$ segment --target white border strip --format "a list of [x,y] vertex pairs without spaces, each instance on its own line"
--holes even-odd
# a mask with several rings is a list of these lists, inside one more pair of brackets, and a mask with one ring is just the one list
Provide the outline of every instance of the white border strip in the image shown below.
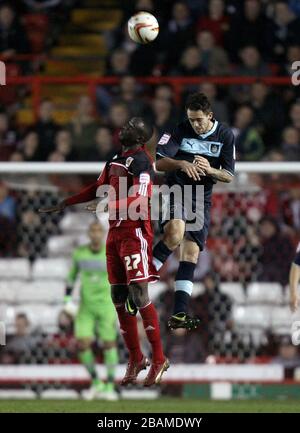
[[[229,365],[183,364],[172,365],[164,377],[165,381],[173,381],[177,380],[188,381],[210,381],[215,380],[246,381],[279,382],[284,380],[284,368],[280,365],[251,365],[231,364]],[[44,381],[51,380],[76,380],[89,380],[88,375],[84,367],[80,365],[5,365],[0,366],[0,382],[28,380],[40,380]],[[125,373],[126,365],[118,365],[116,373],[116,377],[119,381]],[[106,367],[101,365],[96,367],[100,377],[105,377],[106,373]]]
[[[68,162],[69,163],[51,162],[40,163],[12,162],[0,162],[0,175],[5,173],[18,174],[24,173],[25,174],[35,174],[39,173],[46,174],[98,174],[102,171],[105,165],[105,162],[93,163],[78,162],[74,163]],[[300,173],[300,162],[237,162],[235,172],[251,173]]]

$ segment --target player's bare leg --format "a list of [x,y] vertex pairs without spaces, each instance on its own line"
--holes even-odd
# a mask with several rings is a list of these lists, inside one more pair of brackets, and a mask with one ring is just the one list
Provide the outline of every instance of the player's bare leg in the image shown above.
[[129,352],[129,360],[126,372],[121,384],[122,385],[126,385],[131,383],[135,383],[138,375],[142,370],[147,368],[151,364],[143,354],[140,347],[137,323],[137,319],[135,316],[129,315],[125,308],[125,303],[128,297],[129,289],[127,285],[111,285],[111,295],[118,315],[120,326],[120,330],[126,346]]
[[149,386],[160,383],[163,374],[169,367],[169,361],[164,355],[162,346],[158,316],[154,305],[150,300],[148,294],[148,282],[130,283],[129,290],[130,295],[138,309],[142,318],[145,332],[152,349],[152,361],[150,370],[144,382],[144,386]]

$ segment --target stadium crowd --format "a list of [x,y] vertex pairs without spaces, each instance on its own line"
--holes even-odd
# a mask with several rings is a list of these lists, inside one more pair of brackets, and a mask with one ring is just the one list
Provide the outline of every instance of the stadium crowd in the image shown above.
[[[300,58],[300,20],[298,3],[293,1],[268,1],[248,0],[244,2],[219,0],[201,1],[156,2],[151,0],[139,0],[122,6],[123,18],[116,29],[104,32],[107,49],[105,75],[117,77],[121,80],[117,85],[98,86],[96,93],[96,105],[89,95],[82,95],[77,102],[76,112],[71,120],[65,123],[55,121],[53,116],[56,106],[55,99],[42,101],[36,121],[30,125],[18,123],[17,113],[25,98],[31,97],[28,88],[15,90],[14,96],[5,89],[0,98],[0,161],[78,161],[105,160],[108,154],[117,148],[117,132],[126,119],[132,115],[141,114],[155,125],[156,139],[163,131],[172,129],[182,114],[182,107],[187,93],[196,90],[205,92],[211,101],[216,118],[229,124],[236,135],[238,159],[248,161],[272,158],[272,152],[276,149],[278,158],[285,160],[300,160],[299,140],[300,118],[299,86],[269,86],[260,81],[261,76],[292,76],[292,63]],[[51,51],[59,42],[60,34],[73,6],[84,6],[85,1],[53,2],[27,1],[19,2],[0,2],[0,54],[13,69],[13,54],[27,54],[36,51],[36,40],[33,35],[31,16],[39,9],[39,17],[44,10],[44,39],[40,49],[42,53],[51,55]],[[220,76],[242,77],[247,76],[256,77],[258,81],[250,85],[240,85],[222,86],[204,82],[200,86],[190,85],[183,87],[180,105],[171,86],[163,83],[155,86],[143,85],[137,80],[139,76],[203,77]],[[160,20],[160,36],[155,42],[146,46],[138,46],[129,39],[126,29],[127,18],[136,10],[147,10],[153,12]],[[17,62],[15,74],[28,74],[43,73],[43,61],[29,61],[23,62],[20,71]]]

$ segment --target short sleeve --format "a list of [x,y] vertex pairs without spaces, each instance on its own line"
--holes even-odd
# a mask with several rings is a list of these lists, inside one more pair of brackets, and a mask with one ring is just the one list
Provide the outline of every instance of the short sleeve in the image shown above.
[[231,130],[227,129],[224,133],[223,140],[222,140],[224,144],[223,145],[221,152],[220,159],[220,164],[222,169],[227,171],[227,172],[233,176],[234,176],[235,168],[235,140],[234,135]]
[[178,151],[180,144],[180,136],[178,127],[172,132],[165,132],[159,139],[156,151],[156,159],[161,159],[159,158],[167,157],[171,158],[175,156]]

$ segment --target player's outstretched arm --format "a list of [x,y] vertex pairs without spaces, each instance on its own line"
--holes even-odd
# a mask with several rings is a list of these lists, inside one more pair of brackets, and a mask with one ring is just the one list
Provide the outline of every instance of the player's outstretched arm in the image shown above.
[[38,209],[39,212],[42,213],[54,213],[63,211],[66,207],[66,204],[64,200],[60,202],[55,206],[47,207]]

